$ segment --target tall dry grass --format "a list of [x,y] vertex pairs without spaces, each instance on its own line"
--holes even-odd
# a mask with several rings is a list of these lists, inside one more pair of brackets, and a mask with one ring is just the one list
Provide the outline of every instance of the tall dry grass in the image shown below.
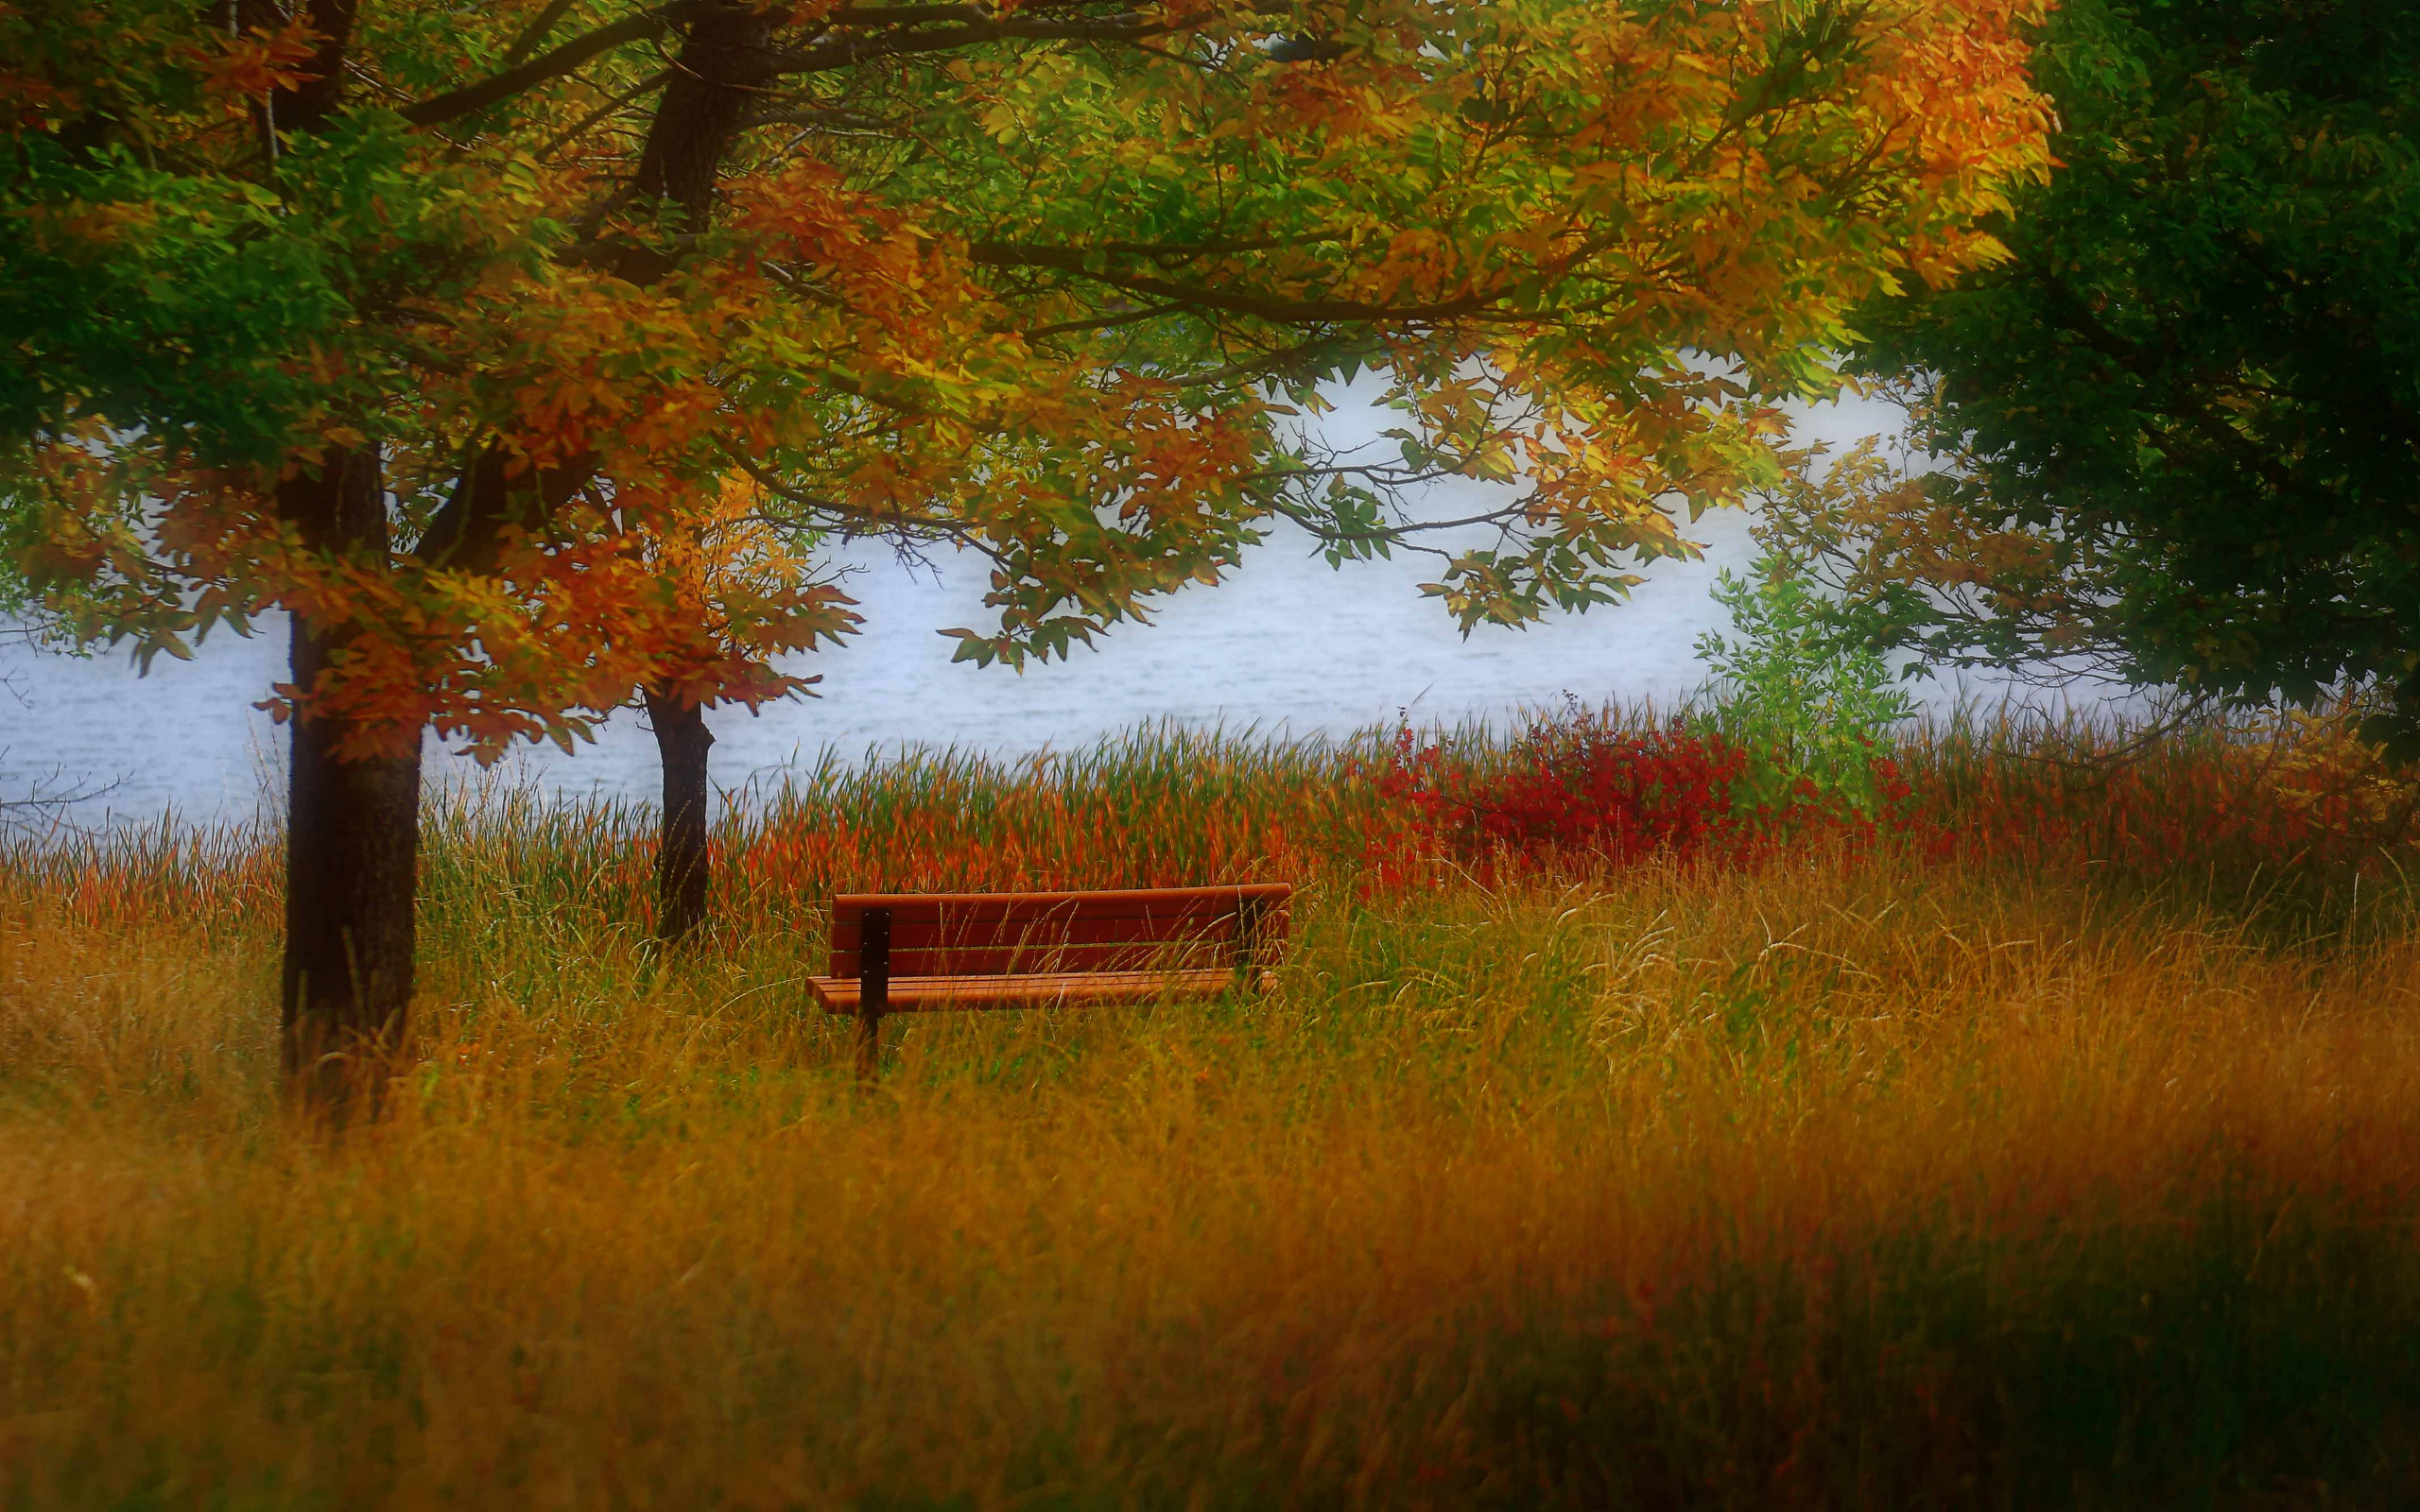
[[[2389,869],[2367,880],[2357,922],[2273,928],[2278,889],[1997,854],[1820,848],[1752,868],[1567,866],[1495,888],[1357,886],[1369,789],[1342,751],[1132,740],[1053,772],[950,761],[822,775],[791,803],[725,824],[728,926],[709,954],[668,965],[645,949],[640,815],[488,792],[441,814],[431,837],[419,1057],[386,1124],[332,1146],[285,1125],[273,1100],[271,836],[160,834],[10,854],[0,886],[0,1494],[10,1506],[1767,1506],[2381,1503],[2420,1491],[2420,914]],[[851,1095],[845,1027],[804,1013],[799,977],[821,965],[819,903],[835,887],[1194,881],[1291,871],[1305,889],[1279,990],[1259,1002],[895,1021],[896,1055],[876,1097]],[[2052,782],[2003,752],[2002,799]]]

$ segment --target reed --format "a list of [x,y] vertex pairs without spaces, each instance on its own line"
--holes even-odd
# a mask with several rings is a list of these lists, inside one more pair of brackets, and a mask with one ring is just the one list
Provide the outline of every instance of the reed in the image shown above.
[[[1973,719],[1911,734],[1900,754],[1925,830],[1819,833],[1737,865],[1663,854],[1621,866],[1548,850],[1477,886],[1447,858],[1405,886],[1369,886],[1369,843],[1399,833],[1374,781],[1388,731],[1324,747],[1150,730],[1041,764],[938,753],[841,767],[735,804],[718,828],[724,922],[708,951],[668,963],[647,949],[645,813],[493,787],[449,796],[431,823],[419,1040],[388,1121],[332,1143],[286,1125],[273,1096],[274,833],[158,831],[11,850],[0,871],[0,1496],[9,1506],[1693,1506],[2381,1503],[2419,1491],[2420,914],[2383,831],[2364,854],[2256,859],[2299,887],[2340,861],[2363,881],[2358,925],[2328,930],[2187,846],[2166,871],[2089,852],[2114,827],[2060,765],[2038,731]],[[846,1026],[801,1011],[832,890],[1234,881],[1275,874],[1301,884],[1293,953],[1271,997],[1141,1009],[906,1019],[881,1091],[852,1094]],[[2280,729],[2274,762],[2242,732],[2167,747],[2109,802],[2177,805],[2229,846],[2210,816],[2276,791],[2330,733]],[[1514,767],[1515,732],[1433,732],[1472,773]],[[2058,850],[2031,827],[2034,800],[2077,814]]]

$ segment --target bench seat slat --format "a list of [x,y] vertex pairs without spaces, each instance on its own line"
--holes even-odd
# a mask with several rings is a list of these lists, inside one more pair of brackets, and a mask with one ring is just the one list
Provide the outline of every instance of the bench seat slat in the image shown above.
[[1188,954],[1219,941],[1233,948],[1241,902],[1255,903],[1257,937],[1266,945],[1281,944],[1290,932],[1290,884],[1271,884],[1180,890],[1011,895],[841,895],[836,899],[827,975],[855,975],[860,965],[864,912],[871,906],[889,909],[892,971],[903,975],[992,974],[1026,969],[1038,971],[1188,967]]
[[[1137,904],[1023,903],[1011,907],[989,908],[970,903],[944,907],[864,903],[863,907],[890,906],[895,924],[912,927],[946,926],[985,928],[1012,927],[1022,924],[1042,928],[1073,920],[1131,921],[1208,920],[1234,914],[1237,899],[1223,894],[1206,899]],[[856,904],[857,899],[838,899],[841,904]],[[850,912],[862,912],[861,907],[851,907]]]
[[1291,884],[1267,883],[1181,888],[1093,890],[1015,893],[896,894],[839,894],[833,899],[838,909],[848,914],[872,906],[890,907],[897,922],[948,916],[990,919],[1042,916],[1058,909],[1091,918],[1175,912],[1197,915],[1231,912],[1237,898],[1282,899],[1291,895]]
[[[1235,910],[1231,907],[1214,911],[1115,918],[1064,915],[999,920],[976,919],[953,916],[938,920],[903,920],[893,916],[890,937],[893,951],[946,946],[988,947],[1043,940],[1072,943],[1124,943],[1194,937],[1209,933],[1232,933]],[[837,918],[832,937],[835,951],[854,951],[861,942],[861,914],[853,913]],[[1264,928],[1274,927],[1287,912],[1282,906],[1265,907],[1260,916]]]
[[[1196,964],[1190,956],[1211,956],[1198,964],[1218,964],[1236,947],[1233,924],[1214,932],[1197,929],[1163,936],[1133,939],[1117,937],[1063,940],[1041,935],[1005,939],[955,939],[945,942],[923,941],[903,945],[894,937],[890,956],[893,971],[902,974],[996,974],[1018,971],[1177,968]],[[860,964],[860,950],[848,946],[833,950],[825,975],[855,975]],[[1288,937],[1288,920],[1282,915],[1262,921],[1258,934],[1264,947],[1281,944]]]
[[[1017,975],[894,976],[889,982],[889,1012],[941,1011],[1154,1002],[1165,996],[1212,996],[1235,983],[1234,971],[1218,969],[1191,971],[1088,971]],[[853,1016],[858,1010],[860,983],[856,977],[809,977],[812,995],[830,1012]],[[1264,992],[1274,988],[1274,973],[1263,971],[1255,986]]]
[[[1234,947],[1231,939],[1195,939],[1121,944],[994,946],[986,948],[892,949],[890,969],[894,975],[924,976],[1044,974],[1112,971],[1176,971],[1231,966]],[[834,962],[828,975],[856,975],[856,960],[845,956]]]

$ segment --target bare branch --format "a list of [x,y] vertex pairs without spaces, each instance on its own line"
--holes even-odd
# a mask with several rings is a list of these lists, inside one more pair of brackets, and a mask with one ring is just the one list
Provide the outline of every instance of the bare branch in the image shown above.
[[[37,779],[23,798],[0,799],[0,834],[30,835],[39,831],[45,837],[62,833],[90,833],[88,827],[77,824],[66,817],[68,809],[107,797],[124,784],[122,778],[96,786],[80,783],[60,789],[64,769],[56,767],[47,775]],[[6,758],[9,749],[0,747],[0,761]]]

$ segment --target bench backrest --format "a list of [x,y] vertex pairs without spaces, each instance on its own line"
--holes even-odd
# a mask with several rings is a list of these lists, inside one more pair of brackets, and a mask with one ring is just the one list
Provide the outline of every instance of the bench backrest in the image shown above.
[[1288,929],[1291,885],[1277,883],[1184,888],[995,894],[852,894],[836,896],[828,976],[857,977],[887,940],[889,976],[963,976],[1158,969],[1241,968],[1248,963],[1265,966]]

